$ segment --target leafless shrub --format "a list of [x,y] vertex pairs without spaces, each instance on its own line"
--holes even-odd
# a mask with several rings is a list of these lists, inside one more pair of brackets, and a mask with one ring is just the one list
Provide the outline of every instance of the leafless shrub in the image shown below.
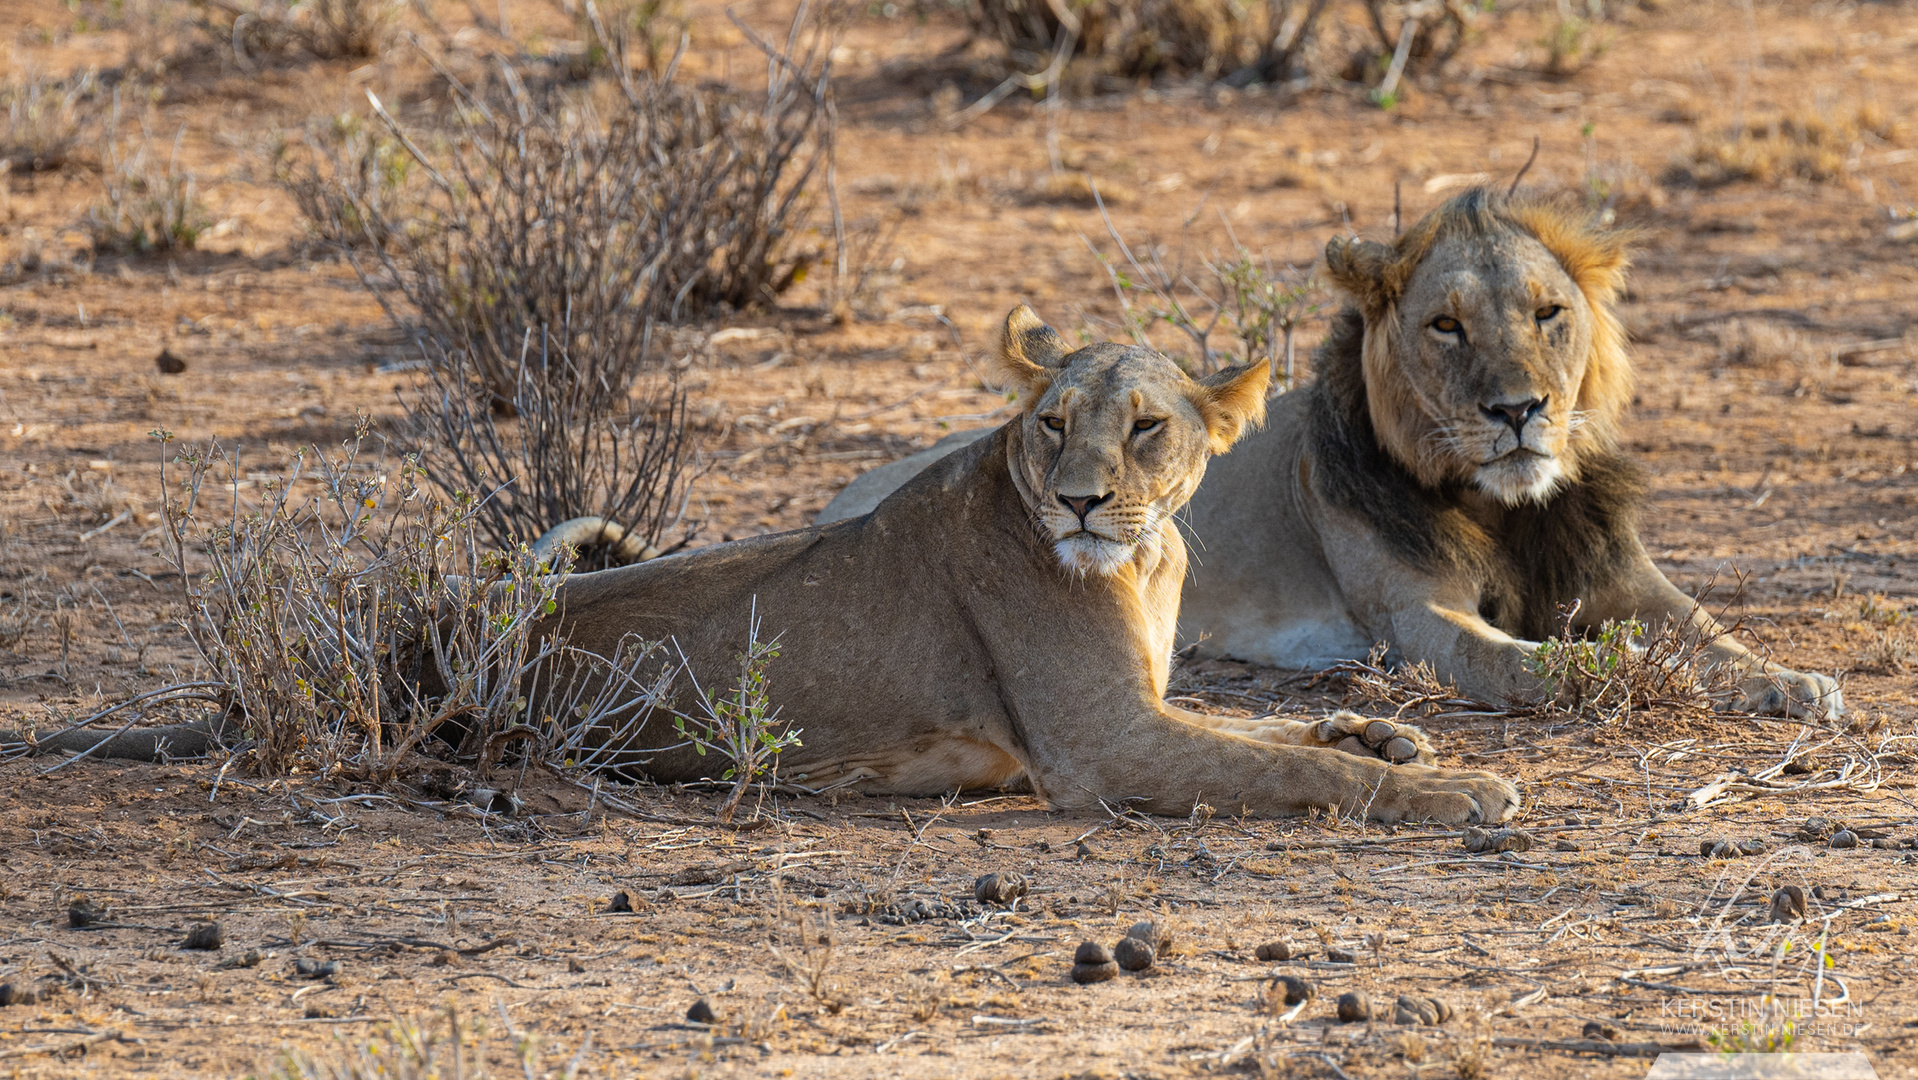
[[1532,672],[1546,684],[1548,695],[1543,707],[1549,710],[1591,716],[1606,722],[1620,721],[1654,708],[1708,712],[1724,680],[1708,668],[1702,651],[1709,642],[1669,622],[1654,633],[1635,620],[1606,621],[1588,635],[1571,628],[1578,609],[1575,603],[1565,612],[1565,632],[1538,644],[1529,662]]
[[836,940],[831,913],[823,910],[812,911],[789,904],[787,894],[775,879],[776,933],[768,949],[792,977],[800,981],[816,1002],[830,1013],[838,1014],[850,1001],[831,976],[835,961]]
[[395,137],[369,126],[362,117],[347,113],[312,127],[300,138],[281,143],[274,151],[272,163],[275,178],[288,193],[319,240],[339,246],[384,246],[396,238],[390,230],[403,228],[416,219],[419,209],[419,183],[415,160]]
[[1362,5],[1380,50],[1373,66],[1382,70],[1378,92],[1382,98],[1394,97],[1399,74],[1424,74],[1440,71],[1470,39],[1489,9],[1473,0],[1412,0],[1406,3],[1389,0],[1363,0]]
[[1796,331],[1770,322],[1739,319],[1727,322],[1717,335],[1721,361],[1729,365],[1765,368],[1787,365],[1797,360],[1807,347]]
[[201,27],[217,39],[229,43],[241,65],[250,65],[254,58],[303,51],[320,58],[367,58],[379,56],[394,42],[405,0],[193,0]]
[[324,236],[379,241],[349,255],[396,322],[413,333],[426,360],[428,384],[406,402],[425,469],[446,489],[493,492],[479,512],[490,537],[502,548],[536,536],[563,519],[592,515],[616,522],[655,551],[673,548],[687,481],[686,405],[655,332],[659,326],[770,301],[801,277],[817,255],[794,246],[808,213],[808,185],[826,158],[828,135],[826,42],[803,5],[782,48],[767,47],[768,89],[753,97],[681,88],[668,70],[636,81],[622,67],[617,88],[529,90],[510,67],[502,69],[506,90],[491,101],[457,87],[458,125],[440,153],[430,154],[375,101],[379,122],[424,174],[417,197],[385,198],[399,186],[378,177],[381,149],[373,142],[328,164],[310,158],[300,200]]
[[147,252],[193,249],[210,223],[193,175],[181,166],[178,153],[186,129],[179,129],[162,162],[146,134],[130,157],[125,154],[116,134],[108,136],[103,175],[104,200],[89,208],[84,223],[95,252]]
[[265,773],[299,769],[385,782],[421,743],[451,724],[468,755],[490,765],[503,737],[526,736],[541,756],[556,757],[579,732],[595,732],[595,745],[619,745],[647,721],[669,682],[648,675],[658,647],[636,642],[609,659],[579,653],[539,628],[553,611],[557,581],[522,548],[495,554],[479,544],[476,498],[431,495],[416,461],[385,462],[362,455],[364,429],[337,454],[303,453],[282,473],[260,482],[258,502],[248,501],[254,474],[218,445],[180,452],[177,492],[163,479],[166,552],[186,582],[187,630],[212,681],[224,686],[226,716],[252,744],[252,762]]
[[1039,0],[977,0],[971,6],[974,35],[1006,45],[1015,64],[1030,68],[1050,66],[1052,55],[1063,50],[1088,62],[1097,73],[1129,79],[1162,74],[1226,77],[1239,84],[1280,81],[1294,76],[1301,56],[1313,41],[1329,0],[1143,0],[1085,0],[1068,4]]
[[[1290,389],[1297,376],[1294,336],[1300,323],[1323,307],[1308,276],[1292,267],[1276,268],[1264,255],[1256,255],[1231,237],[1232,248],[1227,253],[1216,250],[1190,267],[1185,250],[1172,253],[1150,240],[1137,248],[1127,243],[1106,218],[1107,232],[1118,253],[1116,260],[1093,246],[1093,253],[1106,270],[1121,309],[1122,331],[1143,346],[1158,348],[1203,374],[1226,364],[1269,363],[1277,390]],[[1186,349],[1164,349],[1152,340],[1152,330],[1167,326],[1185,338]],[[1225,336],[1224,348],[1215,347],[1215,333]]]
[[658,72],[686,31],[688,20],[684,4],[675,0],[584,0],[571,8],[583,45],[569,59],[570,75],[579,79],[615,64],[623,68],[636,58],[648,72]]
[[0,86],[0,146],[0,163],[8,168],[29,171],[54,170],[66,164],[75,148],[86,144],[94,129],[100,89],[93,71],[61,79],[47,77],[24,65],[15,69]]

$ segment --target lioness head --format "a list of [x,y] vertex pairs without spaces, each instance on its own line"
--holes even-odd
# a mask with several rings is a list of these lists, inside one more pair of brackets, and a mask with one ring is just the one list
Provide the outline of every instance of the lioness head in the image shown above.
[[1018,386],[1025,404],[1012,445],[1012,473],[1029,510],[1067,568],[1083,573],[1113,574],[1159,540],[1159,527],[1189,500],[1202,478],[1209,455],[1226,452],[1247,428],[1263,421],[1269,369],[1262,364],[1231,368],[1195,381],[1168,358],[1149,349],[1102,343],[1069,352],[1065,341],[1023,304],[1008,316],[1001,340],[999,364]]
[[1577,479],[1580,457],[1589,449],[1610,447],[1617,419],[1632,395],[1621,327],[1611,309],[1627,266],[1623,237],[1601,231],[1588,215],[1563,203],[1473,189],[1435,209],[1391,244],[1336,238],[1325,248],[1329,277],[1357,306],[1364,320],[1363,370],[1371,421],[1384,448],[1426,485],[1463,482],[1509,505],[1547,500],[1561,483]]

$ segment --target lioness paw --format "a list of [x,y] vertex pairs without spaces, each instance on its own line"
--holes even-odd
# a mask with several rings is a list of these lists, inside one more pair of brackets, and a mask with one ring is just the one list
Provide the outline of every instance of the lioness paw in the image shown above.
[[1478,771],[1445,771],[1422,766],[1400,766],[1388,770],[1386,779],[1366,816],[1386,824],[1402,822],[1427,822],[1455,826],[1501,823],[1515,816],[1523,805],[1519,792],[1511,782],[1489,773]]
[[1348,710],[1340,710],[1329,717],[1311,725],[1310,743],[1363,757],[1374,757],[1392,764],[1416,763],[1430,765],[1436,760],[1436,754],[1424,732],[1415,726],[1381,719],[1368,719]]
[[1813,673],[1802,673],[1775,667],[1772,671],[1750,675],[1740,684],[1738,695],[1723,706],[1728,710],[1755,714],[1834,720],[1842,717],[1845,711],[1841,690],[1833,678]]

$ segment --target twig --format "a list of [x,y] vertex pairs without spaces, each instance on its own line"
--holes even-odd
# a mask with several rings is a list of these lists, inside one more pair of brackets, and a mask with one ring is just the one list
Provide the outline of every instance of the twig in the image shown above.
[[1539,136],[1535,135],[1532,150],[1530,155],[1513,179],[1507,193],[1507,198],[1512,197],[1516,192],[1520,182],[1534,163],[1539,153],[1541,143]]

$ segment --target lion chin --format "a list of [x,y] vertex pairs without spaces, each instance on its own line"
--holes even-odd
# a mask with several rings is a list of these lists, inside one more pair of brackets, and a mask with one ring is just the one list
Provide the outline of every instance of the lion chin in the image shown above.
[[1088,532],[1079,532],[1055,541],[1054,549],[1063,566],[1082,575],[1110,576],[1132,562],[1137,550],[1137,545],[1108,539]]
[[1473,480],[1476,487],[1510,508],[1528,502],[1543,504],[1549,500],[1564,478],[1564,468],[1558,458],[1525,451],[1515,451],[1477,468]]

